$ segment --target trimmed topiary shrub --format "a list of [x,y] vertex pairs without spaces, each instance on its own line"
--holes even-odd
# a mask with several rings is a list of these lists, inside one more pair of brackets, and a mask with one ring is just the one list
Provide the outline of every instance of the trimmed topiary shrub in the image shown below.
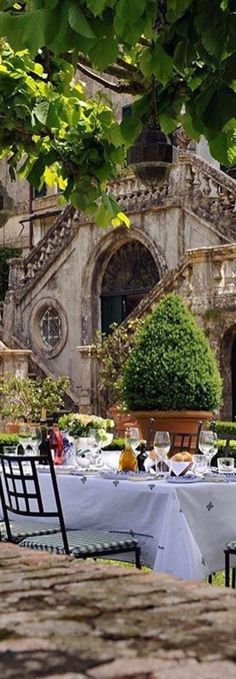
[[123,393],[127,407],[131,410],[212,410],[220,406],[222,391],[222,384],[215,357],[203,332],[181,298],[172,293],[165,297],[146,320],[142,329],[137,333],[135,345],[130,354],[124,367],[123,380]]

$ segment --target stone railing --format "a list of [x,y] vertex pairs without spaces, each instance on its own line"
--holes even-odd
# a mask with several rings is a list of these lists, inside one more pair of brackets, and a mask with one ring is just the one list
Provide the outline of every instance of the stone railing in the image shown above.
[[9,283],[9,290],[14,290],[19,298],[28,290],[28,287],[32,285],[41,273],[46,270],[54,259],[63,249],[73,236],[73,220],[75,209],[71,206],[67,206],[64,210],[58,217],[43,237],[24,260],[17,258],[10,260]]
[[191,211],[204,220],[214,225],[216,229],[230,240],[236,240],[236,181],[220,170],[214,167],[208,162],[189,152],[179,152],[178,156],[179,162],[185,169],[182,185],[183,194],[183,207]]
[[196,314],[201,314],[210,309],[215,309],[236,308],[236,243],[227,245],[201,248],[187,251],[180,261],[178,266],[174,269],[166,273],[161,280],[140,302],[124,322],[125,323],[133,318],[141,317],[149,313],[162,297],[168,293],[175,291],[185,298],[189,305]]

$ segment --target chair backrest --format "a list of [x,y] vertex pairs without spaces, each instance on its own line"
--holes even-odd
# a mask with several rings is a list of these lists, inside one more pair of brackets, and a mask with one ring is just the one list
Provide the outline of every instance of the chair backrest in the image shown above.
[[[64,545],[65,552],[69,554],[69,549],[61,503],[53,461],[50,453],[38,456],[25,455],[21,456],[0,455],[0,461],[2,469],[2,482],[0,478],[0,494],[1,498],[3,515],[6,527],[7,537],[9,541],[13,542],[9,513],[22,517],[47,518],[58,519]],[[37,462],[47,464],[51,479],[51,484],[55,502],[55,511],[48,511],[45,507],[45,502],[41,492]]]
[[[202,427],[202,421],[199,421],[196,433],[182,432],[170,432],[171,446],[169,454],[169,458],[176,453],[185,450],[190,452],[193,454],[198,451],[199,439],[200,434]],[[150,418],[149,430],[148,437],[148,449],[152,448],[156,428],[154,419]]]
[[199,438],[202,426],[202,422],[199,422],[197,432],[193,433],[170,432],[171,446],[169,454],[169,457],[172,457],[176,453],[184,451],[188,451],[192,454],[198,453]]

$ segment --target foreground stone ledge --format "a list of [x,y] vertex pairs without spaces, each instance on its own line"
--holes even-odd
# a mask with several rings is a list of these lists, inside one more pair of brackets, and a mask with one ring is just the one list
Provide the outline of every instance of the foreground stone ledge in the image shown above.
[[205,679],[236,679],[236,596],[235,592],[198,583],[184,582],[166,575],[139,572],[133,569],[109,566],[90,561],[76,561],[68,557],[58,557],[23,549],[0,542],[0,678],[5,679],[133,679]]

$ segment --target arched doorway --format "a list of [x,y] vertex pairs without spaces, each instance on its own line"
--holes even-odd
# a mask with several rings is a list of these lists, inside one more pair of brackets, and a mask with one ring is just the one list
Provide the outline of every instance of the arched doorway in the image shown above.
[[159,280],[159,273],[154,259],[151,253],[142,243],[137,240],[133,240],[121,246],[111,257],[106,268],[102,281],[101,298],[101,319],[102,333],[108,334],[110,328],[113,323],[121,323],[131,312],[144,296]]
[[232,344],[231,355],[231,374],[232,394],[232,420],[235,421],[236,419],[236,337],[234,336]]

